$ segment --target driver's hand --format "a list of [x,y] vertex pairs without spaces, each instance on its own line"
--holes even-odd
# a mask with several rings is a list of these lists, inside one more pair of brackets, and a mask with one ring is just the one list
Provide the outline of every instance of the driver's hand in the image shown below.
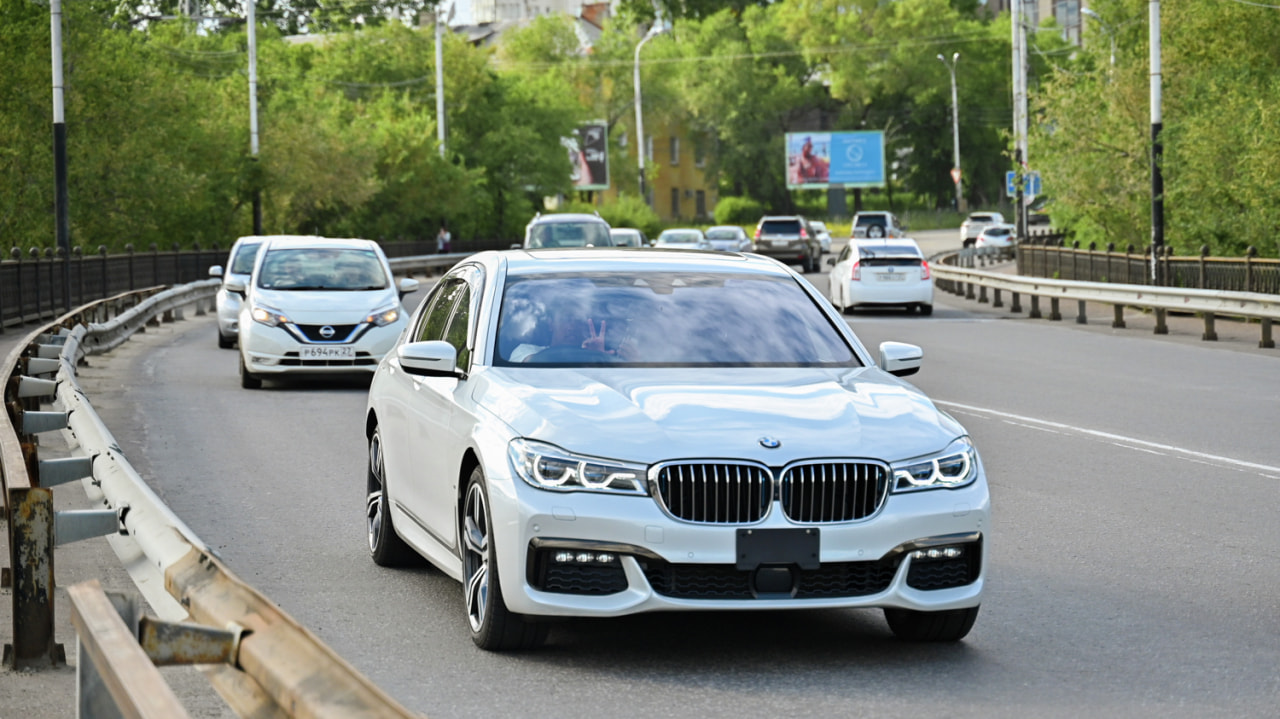
[[597,334],[593,319],[588,319],[588,337],[581,344],[581,349],[605,352],[605,337],[606,321],[602,320]]

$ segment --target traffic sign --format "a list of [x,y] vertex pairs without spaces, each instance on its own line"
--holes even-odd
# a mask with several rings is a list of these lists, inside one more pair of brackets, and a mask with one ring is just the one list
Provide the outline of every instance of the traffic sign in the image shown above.
[[1015,197],[1017,193],[1016,186],[1016,171],[1006,171],[1006,190],[1007,196],[1011,198]]
[[953,183],[958,184],[961,179],[961,168],[953,168],[950,172],[951,176],[953,180]]
[[[1028,195],[1033,198],[1041,193],[1042,186],[1040,173],[1035,171],[1025,173],[1023,180],[1023,187],[1024,201]],[[1017,188],[1016,184],[1017,174],[1015,171],[1006,171],[1006,190],[1007,196],[1011,198],[1016,197],[1017,193]]]

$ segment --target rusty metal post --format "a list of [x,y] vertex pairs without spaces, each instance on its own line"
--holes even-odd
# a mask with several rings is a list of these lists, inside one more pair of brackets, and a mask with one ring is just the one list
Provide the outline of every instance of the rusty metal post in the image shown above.
[[1082,300],[1077,300],[1078,312],[1076,319],[1077,324],[1088,324],[1086,308],[1086,301]]
[[1013,292],[1010,310],[1015,313],[1019,313],[1022,311],[1020,301],[1020,293],[1016,292]]
[[1212,311],[1203,313],[1204,325],[1204,331],[1202,335],[1202,340],[1207,341],[1216,341],[1218,338],[1215,328],[1215,315]]
[[1061,321],[1060,306],[1060,302],[1059,298],[1055,296],[1050,298],[1050,304],[1051,308],[1049,318],[1052,321]]
[[1272,324],[1273,322],[1271,318],[1263,318],[1261,321],[1261,338],[1259,344],[1259,348],[1274,348],[1275,344],[1272,335]]
[[9,488],[12,509],[9,520],[11,574],[13,601],[13,645],[5,645],[4,664],[12,668],[31,666],[55,666],[65,663],[64,647],[54,642],[54,517],[52,490],[40,487]]
[[1123,328],[1126,326],[1123,314],[1124,312],[1124,306],[1120,304],[1116,304],[1114,307],[1114,316],[1112,326],[1114,328]]
[[993,297],[992,308],[998,308],[1003,307],[1003,305],[1000,288],[993,288]]
[[1039,295],[1031,295],[1031,308],[1028,316],[1033,319],[1037,319],[1042,317],[1039,300]]
[[1166,310],[1161,308],[1157,308],[1154,310],[1156,322],[1153,334],[1162,335],[1168,334],[1168,329],[1166,321]]

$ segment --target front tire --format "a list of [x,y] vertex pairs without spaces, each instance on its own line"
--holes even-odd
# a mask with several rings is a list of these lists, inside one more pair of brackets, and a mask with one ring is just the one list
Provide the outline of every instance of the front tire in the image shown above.
[[375,428],[369,440],[366,506],[366,522],[368,541],[371,557],[375,564],[385,567],[403,566],[412,563],[417,554],[397,535],[390,511],[390,498],[387,492],[383,448],[379,428]]
[[233,347],[236,340],[234,336],[230,337],[224,335],[219,329],[218,334],[218,347],[221,349],[228,349]]
[[956,642],[967,635],[975,622],[980,607],[976,606],[969,608],[931,612],[892,608],[884,608],[885,618],[895,636],[904,641],[919,642]]
[[537,648],[545,641],[548,631],[546,624],[533,622],[507,609],[501,592],[487,491],[482,468],[476,467],[471,474],[465,494],[462,529],[464,603],[474,643],[482,649],[490,651],[520,650]]
[[262,380],[248,371],[246,365],[243,354],[241,354],[239,368],[241,387],[245,389],[260,389],[262,386]]

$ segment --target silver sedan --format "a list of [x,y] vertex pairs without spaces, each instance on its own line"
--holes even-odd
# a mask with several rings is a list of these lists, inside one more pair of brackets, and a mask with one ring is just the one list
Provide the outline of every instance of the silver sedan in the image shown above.
[[459,606],[477,646],[492,650],[535,647],[545,639],[551,617],[610,617],[661,610],[882,608],[891,631],[907,640],[956,641],[967,635],[979,611],[988,567],[989,493],[979,454],[963,427],[902,378],[920,369],[920,347],[885,341],[873,355],[809,283],[775,260],[751,255],[613,249],[485,252],[461,262],[442,278],[378,368],[370,387],[364,425],[368,448],[366,522],[372,560],[385,567],[414,561],[419,554],[463,585]]

